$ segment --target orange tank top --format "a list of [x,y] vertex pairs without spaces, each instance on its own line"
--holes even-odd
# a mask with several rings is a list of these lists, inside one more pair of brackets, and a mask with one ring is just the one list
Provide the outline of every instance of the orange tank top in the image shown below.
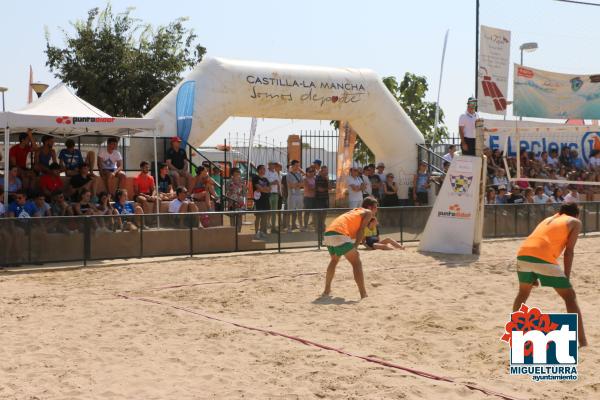
[[530,256],[535,257],[553,264],[558,264],[558,258],[561,254],[566,246],[569,234],[569,230],[568,223],[571,217],[567,215],[560,215],[556,214],[547,218],[542,221],[522,244],[518,252],[517,256]]
[[360,228],[362,221],[362,216],[363,208],[356,208],[339,216],[327,227],[326,232],[335,232],[349,237],[355,239]]

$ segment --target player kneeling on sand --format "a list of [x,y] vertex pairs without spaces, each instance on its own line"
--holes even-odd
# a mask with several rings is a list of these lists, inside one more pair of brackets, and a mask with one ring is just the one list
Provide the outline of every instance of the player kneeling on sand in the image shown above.
[[332,281],[334,276],[336,267],[342,255],[352,264],[354,277],[362,299],[367,297],[364,280],[362,265],[359,254],[357,250],[358,245],[362,242],[365,228],[377,212],[378,203],[376,199],[372,197],[368,197],[363,200],[361,208],[356,208],[337,217],[327,228],[324,234],[324,243],[327,247],[331,258],[327,271],[325,289],[323,295],[326,296],[330,294]]
[[[586,346],[587,342],[584,332],[581,312],[578,305],[575,292],[569,280],[574,256],[574,249],[582,224],[578,218],[579,214],[579,208],[575,203],[562,204],[558,213],[543,220],[522,244],[517,255],[517,270],[519,282],[519,290],[513,305],[513,312],[518,310],[522,303],[526,302],[533,287],[538,285],[538,280],[541,285],[553,287],[565,302],[568,313],[578,313],[578,333],[580,346]],[[560,267],[557,259],[564,250],[564,272]]]

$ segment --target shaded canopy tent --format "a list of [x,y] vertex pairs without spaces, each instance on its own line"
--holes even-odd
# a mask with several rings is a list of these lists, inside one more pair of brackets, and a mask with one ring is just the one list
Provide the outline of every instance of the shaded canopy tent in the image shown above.
[[60,83],[47,92],[40,98],[19,110],[10,112],[0,112],[0,129],[4,134],[4,194],[5,202],[8,198],[8,180],[9,162],[10,132],[23,132],[31,128],[37,133],[47,134],[59,138],[104,136],[108,135],[121,136],[132,133],[152,130],[154,138],[154,147],[155,167],[157,171],[157,151],[155,129],[155,120],[146,118],[124,118],[112,117],[75,95],[64,83]]

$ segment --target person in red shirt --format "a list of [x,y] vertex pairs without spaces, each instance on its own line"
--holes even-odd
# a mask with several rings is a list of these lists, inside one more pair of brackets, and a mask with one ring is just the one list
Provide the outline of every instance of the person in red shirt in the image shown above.
[[63,190],[64,185],[60,177],[60,167],[58,163],[54,163],[50,165],[48,173],[42,176],[39,181],[40,189],[48,201],[50,201],[53,192],[59,190]]
[[134,179],[133,185],[134,187],[134,200],[140,204],[145,213],[149,213],[152,212],[152,207],[157,201],[154,178],[149,174],[150,164],[146,161],[141,161],[140,166],[141,172]]
[[29,189],[35,176],[34,172],[30,169],[27,168],[27,158],[29,154],[34,152],[38,149],[36,143],[33,137],[33,131],[29,128],[26,133],[19,133],[19,143],[11,147],[9,151],[9,161],[11,167],[16,166],[18,169],[18,175],[22,181],[23,185],[23,189]]

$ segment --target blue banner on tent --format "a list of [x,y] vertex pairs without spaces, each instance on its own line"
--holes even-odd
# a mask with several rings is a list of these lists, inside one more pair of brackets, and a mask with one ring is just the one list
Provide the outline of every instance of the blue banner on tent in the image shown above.
[[177,131],[177,135],[186,145],[191,131],[195,94],[195,81],[185,81],[180,87],[177,94],[176,105]]

